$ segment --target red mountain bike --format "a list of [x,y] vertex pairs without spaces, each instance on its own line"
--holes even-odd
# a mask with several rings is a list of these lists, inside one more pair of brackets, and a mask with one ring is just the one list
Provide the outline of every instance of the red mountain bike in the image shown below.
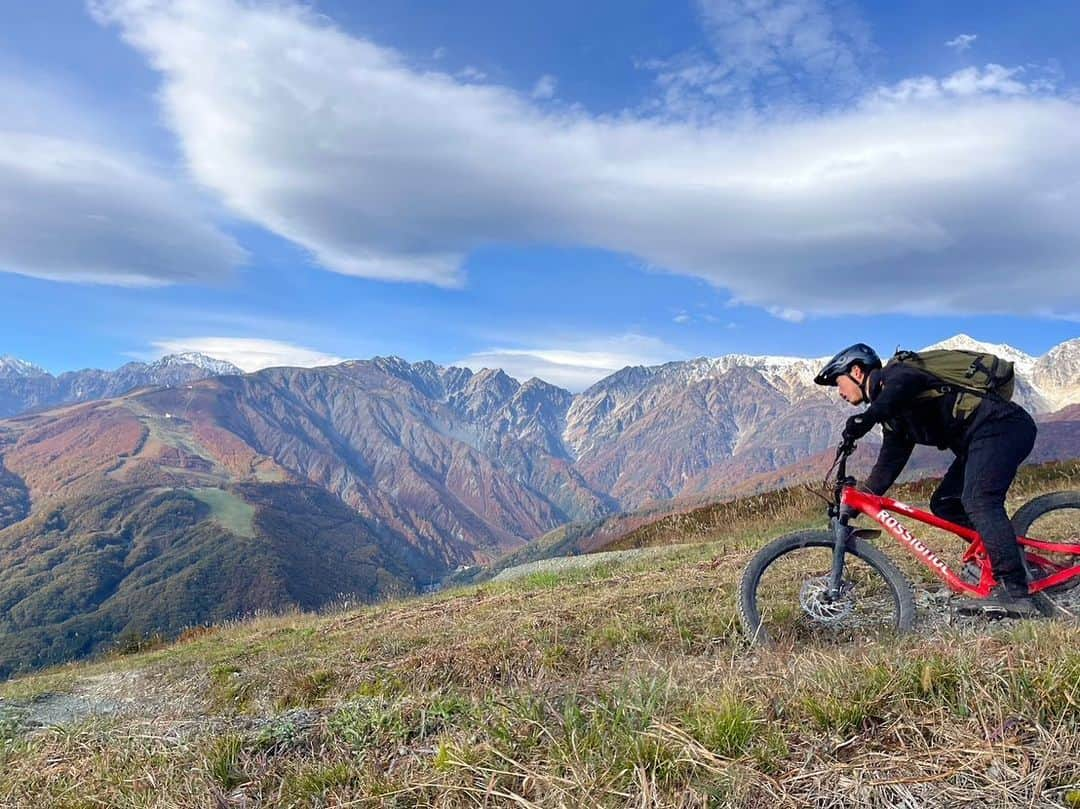
[[[886,531],[953,592],[986,599],[995,582],[986,550],[978,533],[892,499],[859,491],[845,469],[854,445],[846,443],[837,450],[834,492],[828,510],[831,530],[802,531],[778,538],[761,549],[750,561],[742,579],[738,598],[740,618],[750,639],[755,643],[802,642],[815,639],[854,640],[911,630],[916,621],[916,606],[911,580],[880,550],[868,541]],[[1031,581],[1030,590],[1041,613],[1050,616],[1070,617],[1080,604],[1080,491],[1065,491],[1039,496],[1019,508],[1012,519]],[[970,543],[962,557],[964,568],[958,575],[929,547],[899,522],[898,516],[907,517],[954,534]],[[839,514],[842,503],[878,522],[882,529],[854,528]]]

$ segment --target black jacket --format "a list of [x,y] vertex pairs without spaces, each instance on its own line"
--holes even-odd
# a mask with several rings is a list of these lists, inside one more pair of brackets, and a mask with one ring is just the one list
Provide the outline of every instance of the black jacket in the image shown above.
[[953,414],[958,393],[954,391],[930,398],[918,399],[918,394],[943,387],[943,383],[931,374],[908,365],[896,364],[871,372],[868,386],[870,405],[865,412],[872,422],[883,425],[883,441],[876,463],[864,483],[867,490],[881,495],[893,484],[907,462],[916,444],[931,445],[943,450],[950,449],[959,456],[964,455],[973,430],[986,419],[1013,410],[1023,411],[1018,405],[991,397],[985,398],[967,418]]

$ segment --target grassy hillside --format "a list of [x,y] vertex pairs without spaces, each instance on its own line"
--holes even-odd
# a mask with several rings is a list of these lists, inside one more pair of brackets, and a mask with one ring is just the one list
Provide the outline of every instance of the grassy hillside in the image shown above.
[[123,486],[42,507],[35,515],[0,531],[0,677],[102,651],[118,643],[137,643],[150,636],[175,637],[184,627],[221,621],[257,611],[280,610],[285,605],[317,610],[344,594],[362,602],[413,592],[439,565],[393,536],[384,536],[326,491],[298,485],[250,483],[224,489]]
[[[1044,621],[925,623],[924,631],[895,643],[763,653],[746,647],[735,620],[734,586],[748,557],[782,523],[798,523],[797,508],[787,518],[763,513],[715,529],[701,544],[678,544],[647,560],[460,588],[431,596],[324,615],[286,615],[197,632],[166,648],[62,668],[0,684],[0,806],[111,807],[471,807],[1080,806],[1080,627]],[[1041,470],[1017,496],[1076,484],[1076,467]]]
[[[554,557],[674,544],[695,543],[736,538],[747,539],[765,532],[775,535],[803,526],[824,523],[824,503],[802,485],[798,485],[696,507],[680,507],[677,502],[594,521],[566,524],[485,566],[472,568],[451,578],[453,584],[472,584],[488,580],[507,568]],[[1056,488],[1080,488],[1080,460],[1023,466],[1012,488],[1013,501]],[[939,478],[928,478],[896,486],[889,494],[895,498],[925,506]],[[933,535],[929,529],[921,528],[922,534]]]

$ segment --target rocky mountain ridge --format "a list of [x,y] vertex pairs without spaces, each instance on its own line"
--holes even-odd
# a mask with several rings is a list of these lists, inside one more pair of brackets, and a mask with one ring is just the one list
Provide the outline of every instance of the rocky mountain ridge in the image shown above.
[[[128,434],[149,433],[151,454],[140,449],[141,475],[155,477],[155,462],[174,471],[176,457],[189,466],[215,470],[221,483],[245,480],[271,469],[276,479],[293,479],[323,487],[365,516],[385,522],[415,543],[432,543],[448,564],[503,550],[568,520],[590,519],[657,501],[744,490],[746,481],[793,469],[830,446],[849,411],[830,390],[812,384],[824,358],[731,355],[646,367],[626,367],[576,395],[535,378],[521,383],[497,368],[478,371],[382,356],[314,369],[282,368],[190,381],[216,367],[208,358],[170,357],[151,366],[132,364],[114,372],[108,384],[158,373],[168,387],[120,397],[115,408],[89,411],[96,429],[108,431],[120,420]],[[1080,362],[1080,339],[1062,343],[1041,359],[958,335],[938,346],[994,351],[1017,362],[1017,399],[1035,413],[1048,414],[1080,399],[1074,367]],[[42,478],[41,459],[20,461],[17,447],[6,469],[30,482]],[[55,415],[43,412],[40,422],[56,433]],[[93,476],[66,474],[67,488]],[[30,496],[59,494],[51,483]],[[26,435],[25,416],[11,434]]]
[[46,376],[47,372],[37,366],[9,355],[4,355],[0,357],[0,379],[10,379]]
[[35,365],[10,356],[0,357],[0,418],[62,405],[118,396],[140,387],[181,385],[214,376],[244,373],[241,369],[231,363],[194,352],[166,356],[151,363],[135,362],[128,363],[113,371],[90,369],[65,372],[56,376]]

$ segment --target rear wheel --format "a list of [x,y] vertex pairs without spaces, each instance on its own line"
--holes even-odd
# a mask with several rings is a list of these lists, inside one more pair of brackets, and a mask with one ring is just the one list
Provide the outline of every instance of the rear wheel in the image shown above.
[[[1011,519],[1016,535],[1036,540],[1068,544],[1080,544],[1080,491],[1065,491],[1039,496],[1021,507]],[[1058,586],[1035,594],[1034,600],[1043,615],[1075,619],[1080,618],[1080,578],[1072,578]],[[1056,553],[1025,547],[1023,556],[1031,578],[1037,580],[1060,570],[1080,564],[1080,556]]]
[[778,538],[761,549],[748,565],[740,584],[739,611],[743,627],[751,641],[760,645],[801,645],[817,642],[844,642],[875,639],[908,631],[914,626],[916,610],[910,582],[888,557],[872,545],[856,538],[851,539],[845,553],[842,592],[838,599],[829,599],[828,592],[834,545],[833,534],[827,531],[805,531]]

